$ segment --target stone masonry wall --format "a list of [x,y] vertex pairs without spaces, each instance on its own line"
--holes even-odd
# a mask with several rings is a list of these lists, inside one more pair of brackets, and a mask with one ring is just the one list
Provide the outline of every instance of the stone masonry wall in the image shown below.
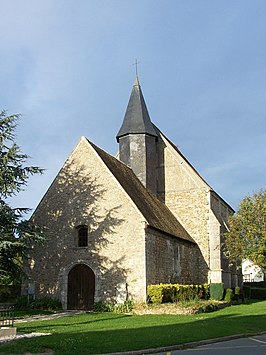
[[210,282],[217,283],[224,282],[225,287],[235,286],[238,282],[238,278],[235,265],[230,267],[228,261],[223,252],[223,234],[226,230],[226,224],[229,216],[233,211],[207,184],[197,173],[176,148],[162,135],[158,145],[158,172],[159,180],[164,182],[158,185],[159,195],[164,199],[166,204],[177,217],[198,245],[202,255],[201,262],[199,264],[199,273],[206,282]]
[[[212,217],[215,222],[215,224],[216,234],[219,235],[219,240],[217,236],[216,244],[219,244],[219,249],[217,248],[215,249],[220,251],[218,256],[218,251],[216,257],[220,259],[220,268],[222,272],[221,280],[224,284],[225,288],[233,287],[241,285],[241,273],[238,271],[235,263],[230,264],[228,259],[223,251],[223,246],[224,242],[223,233],[227,232],[228,224],[228,217],[233,214],[233,210],[218,196],[212,191],[210,195]],[[216,265],[213,265],[213,270],[215,270]],[[215,256],[211,260],[215,261]]]
[[[128,296],[138,301],[146,301],[145,254],[145,222],[142,216],[121,188],[119,184],[100,159],[95,151],[84,137],[82,138],[42,200],[34,213],[33,218],[35,222],[47,228],[48,238],[44,246],[34,246],[31,252],[29,261],[25,269],[29,277],[36,282],[36,297],[42,297],[47,295],[61,299],[65,308],[67,304],[67,274],[75,264],[83,263],[89,266],[94,272],[96,279],[95,302],[123,302]],[[88,247],[78,247],[77,240],[77,229],[78,225],[87,225],[89,230]]]
[[208,195],[209,189],[208,185],[198,176],[182,155],[177,152],[163,136],[158,145],[158,180],[164,182],[158,185],[159,195],[164,200],[166,204],[176,216],[199,246],[201,253],[199,265],[199,278],[204,282],[208,282],[208,272],[210,264],[209,233],[209,229],[208,225],[209,219],[209,199]]
[[149,228],[146,233],[146,259],[147,281],[147,285],[152,284],[166,283],[195,284],[202,282],[195,271],[198,270],[199,252],[198,248],[195,244],[173,237],[168,236],[153,229]]
[[141,135],[137,134],[130,134],[126,136],[119,139],[119,148],[120,160],[130,167],[138,178],[149,191],[156,195],[156,159],[154,158],[156,155],[156,143],[155,138],[144,134]]

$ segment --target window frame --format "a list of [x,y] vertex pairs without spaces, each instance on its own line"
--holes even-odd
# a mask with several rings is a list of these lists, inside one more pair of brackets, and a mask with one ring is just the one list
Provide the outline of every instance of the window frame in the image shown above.
[[88,247],[88,226],[86,225],[80,225],[76,227],[77,231],[77,247],[79,248],[83,248]]

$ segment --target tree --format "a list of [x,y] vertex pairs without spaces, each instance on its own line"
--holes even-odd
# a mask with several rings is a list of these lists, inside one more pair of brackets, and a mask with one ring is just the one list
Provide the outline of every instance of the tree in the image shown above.
[[27,255],[27,250],[31,247],[33,243],[43,241],[43,231],[32,223],[30,220],[24,220],[23,217],[29,210],[28,208],[12,208],[7,200],[22,190],[26,184],[30,175],[42,173],[42,169],[38,167],[25,165],[29,157],[28,155],[22,153],[19,146],[15,142],[15,137],[14,133],[19,119],[19,115],[15,115],[7,116],[5,111],[0,112],[0,284],[8,284],[16,282],[20,279],[22,267],[22,259]]
[[251,260],[254,264],[261,267],[266,272],[266,190],[261,190],[260,192],[256,193],[252,196],[245,197],[240,203],[238,212],[233,216],[229,218],[229,230],[225,235],[225,245],[228,256],[231,260],[242,259],[242,260],[247,259]]

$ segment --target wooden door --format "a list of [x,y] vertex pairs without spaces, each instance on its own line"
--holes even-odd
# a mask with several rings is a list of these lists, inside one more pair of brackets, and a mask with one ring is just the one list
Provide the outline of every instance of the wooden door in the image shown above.
[[81,309],[85,310],[91,308],[94,302],[95,284],[95,277],[94,273],[91,268],[83,264],[78,264],[71,269],[68,275],[68,302],[67,309]]

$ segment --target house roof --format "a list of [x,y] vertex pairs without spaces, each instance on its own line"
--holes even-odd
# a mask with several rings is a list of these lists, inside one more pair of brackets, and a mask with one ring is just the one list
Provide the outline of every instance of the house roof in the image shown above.
[[163,202],[147,191],[143,184],[139,180],[130,168],[92,143],[88,140],[91,145],[114,176],[142,214],[150,227],[157,229],[163,232],[187,241],[194,243],[196,243],[169,209]]
[[124,118],[122,125],[116,137],[118,142],[120,137],[130,134],[146,134],[152,136],[157,137],[157,135],[149,116],[147,108],[142,92],[138,79],[136,77],[133,87]]

